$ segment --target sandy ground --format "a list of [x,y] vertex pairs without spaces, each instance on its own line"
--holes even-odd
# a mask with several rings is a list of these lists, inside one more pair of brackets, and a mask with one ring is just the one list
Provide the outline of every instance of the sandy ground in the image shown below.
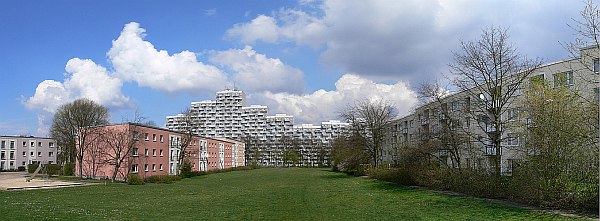
[[0,172],[0,190],[22,190],[35,189],[54,188],[74,186],[82,185],[82,183],[53,180],[50,180],[44,177],[39,175],[34,179],[29,182],[26,181],[26,177],[28,176],[28,172]]

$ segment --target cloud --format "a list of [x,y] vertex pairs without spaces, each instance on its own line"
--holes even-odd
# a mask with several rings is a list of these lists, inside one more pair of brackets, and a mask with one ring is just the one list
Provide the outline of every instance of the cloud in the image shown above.
[[285,64],[280,59],[269,58],[265,55],[257,53],[249,45],[242,49],[232,49],[224,51],[216,51],[211,54],[210,60],[212,63],[220,65],[231,70],[234,73],[232,77],[236,84],[242,89],[249,92],[262,91],[280,92],[301,93],[304,91],[304,86],[303,73],[298,69]]
[[216,15],[217,11],[214,7],[213,9],[207,9],[203,10],[203,14],[207,16],[211,16]]
[[[501,25],[510,28],[518,47],[523,49],[523,53],[542,57],[541,51],[547,51],[547,45],[555,43],[567,34],[563,32],[549,33],[543,30],[556,30],[556,26],[565,28],[569,18],[553,15],[570,13],[575,16],[579,5],[563,1],[553,1],[541,3],[516,1],[472,1],[460,0],[456,1],[382,0],[367,1],[359,0],[325,0],[323,1],[300,1],[302,10],[285,8],[278,10],[269,15],[260,15],[249,22],[236,24],[225,33],[227,37],[237,39],[246,44],[252,44],[258,41],[276,44],[283,42],[293,42],[299,45],[307,45],[320,50],[322,62],[331,66],[344,68],[347,72],[395,80],[420,81],[435,78],[447,70],[447,64],[451,59],[451,51],[458,49],[460,40],[471,40],[477,38],[483,28],[492,25]],[[540,36],[544,36],[544,44],[540,44]],[[532,30],[541,35],[532,34]],[[557,43],[557,50],[562,50]],[[316,7],[305,6],[311,4]]]
[[68,61],[65,68],[66,72],[66,77],[62,83],[54,80],[46,80],[41,82],[37,87],[34,95],[23,101],[24,105],[30,109],[39,109],[47,112],[54,113],[59,106],[63,104],[79,98],[87,98],[106,106],[111,107],[126,107],[130,99],[121,93],[122,82],[118,79],[109,74],[105,68],[96,64],[92,61],[88,59],[73,58]]
[[197,60],[195,53],[188,51],[184,51],[170,55],[166,50],[158,50],[149,42],[144,40],[145,34],[145,30],[141,28],[138,23],[133,22],[126,24],[119,37],[113,41],[112,47],[107,54],[115,71],[115,76],[125,81],[134,81],[140,86],[151,88],[172,93],[175,92],[185,92],[196,94],[207,92],[212,92],[222,89],[227,81],[227,76],[217,68],[211,65],[205,64]]
[[399,116],[407,114],[418,101],[415,92],[410,90],[407,84],[400,81],[394,84],[383,84],[374,82],[353,74],[344,74],[335,84],[336,89],[331,91],[321,90],[315,91],[314,93],[302,95],[294,95],[287,93],[277,93],[267,92],[260,94],[254,94],[251,99],[256,102],[269,104],[271,113],[285,113],[294,115],[298,123],[314,123],[338,118],[339,111],[358,100],[368,99],[369,100],[376,100],[383,99],[392,102],[399,112]]

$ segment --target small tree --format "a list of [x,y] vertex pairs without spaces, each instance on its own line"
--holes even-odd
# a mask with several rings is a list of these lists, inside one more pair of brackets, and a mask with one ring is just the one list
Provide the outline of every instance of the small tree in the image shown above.
[[493,169],[498,177],[501,173],[501,146],[503,134],[506,128],[506,121],[501,118],[513,101],[513,96],[520,89],[521,85],[530,74],[542,64],[541,59],[531,60],[518,53],[516,49],[508,40],[508,30],[494,27],[483,30],[480,40],[474,41],[461,42],[461,52],[453,52],[454,59],[453,63],[449,65],[450,71],[454,76],[453,84],[473,98],[472,106],[474,110],[470,112],[473,119],[479,122],[478,126],[483,131],[485,136],[480,140],[483,145],[490,146],[493,151],[492,155]]
[[192,109],[188,108],[179,115],[181,121],[183,125],[183,128],[179,128],[179,130],[182,134],[181,138],[181,142],[179,143],[179,147],[180,151],[178,157],[178,167],[179,167],[177,171],[180,171],[185,162],[188,152],[189,152],[188,148],[193,142],[195,133],[193,128],[197,128],[197,123],[194,119],[194,115]]
[[387,136],[387,130],[393,119],[396,115],[396,110],[391,104],[383,100],[371,101],[363,100],[357,102],[354,106],[350,106],[341,112],[341,117],[351,124],[351,132],[353,136],[361,136],[365,141],[363,147],[368,154],[374,167],[376,167],[380,164],[384,141]]
[[59,159],[63,164],[77,162],[79,167],[79,173],[80,179],[83,175],[83,169],[82,165],[85,154],[90,144],[87,136],[94,136],[91,132],[95,126],[108,124],[108,120],[109,116],[107,108],[88,99],[82,98],[60,106],[54,116],[52,125],[50,131],[50,136],[56,140],[59,148],[62,148],[59,152]]

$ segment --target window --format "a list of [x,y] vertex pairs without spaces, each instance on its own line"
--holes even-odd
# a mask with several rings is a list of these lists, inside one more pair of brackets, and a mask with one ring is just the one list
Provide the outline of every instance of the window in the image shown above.
[[34,156],[34,152],[30,152],[30,156]]
[[459,102],[457,101],[452,101],[451,106],[451,111],[457,111],[459,108]]
[[153,142],[156,142],[156,134],[153,134],[152,136]]
[[152,164],[152,171],[156,171],[156,164]]
[[54,155],[54,153],[53,152],[49,152],[49,157],[53,157]]
[[31,141],[30,144],[31,147],[35,147],[35,142],[33,141]]
[[519,137],[515,134],[509,134],[511,133],[507,134],[506,143],[509,146],[515,146],[519,145]]
[[13,149],[15,148],[15,141],[10,141],[10,148]]
[[4,140],[0,142],[0,148],[4,149],[6,145],[6,140],[5,142]]
[[568,71],[566,72],[558,73],[554,74],[554,87],[567,86],[572,86],[574,83],[573,77],[573,73],[572,71]]
[[3,151],[1,152],[0,153],[0,159],[2,160],[6,160],[6,156],[4,151]]
[[509,121],[513,121],[517,119],[517,110],[515,109],[508,109],[507,112],[507,118]]
[[410,120],[410,126],[411,128],[414,127],[414,120]]
[[41,157],[42,157],[42,152],[38,152],[38,156]]
[[593,61],[593,70],[595,73],[599,73],[600,69],[599,58],[595,58]]
[[22,161],[22,166],[25,166],[26,165],[25,161]]
[[133,156],[138,156],[138,148],[133,148]]
[[139,135],[137,131],[135,131],[134,130],[133,135],[134,140],[139,140]]
[[160,135],[160,141],[162,144],[163,140],[164,142],[163,135]]
[[153,149],[152,152],[152,156],[156,156],[156,149]]
[[163,152],[162,148],[159,152],[159,154],[162,158],[163,154]]
[[22,144],[23,147],[26,147],[27,146],[27,142],[25,141],[23,141]]
[[138,172],[138,165],[137,164],[133,164],[131,167],[131,172],[136,173]]
[[147,172],[148,172],[148,167],[149,169],[148,164],[145,164],[144,167],[144,171]]
[[49,142],[49,146],[48,144],[49,147],[54,147],[54,143],[53,142]]
[[149,150],[147,149],[145,149],[145,156],[149,156]]
[[15,159],[15,155],[13,151],[11,151],[10,154],[10,160],[14,160]]
[[163,169],[163,165],[161,163],[159,166],[159,170],[162,171]]
[[144,134],[144,138],[147,142],[149,139],[149,134],[147,133]]
[[42,147],[42,142],[38,142],[38,147]]
[[23,151],[22,154],[23,158],[24,157],[28,156],[26,155],[26,151]]

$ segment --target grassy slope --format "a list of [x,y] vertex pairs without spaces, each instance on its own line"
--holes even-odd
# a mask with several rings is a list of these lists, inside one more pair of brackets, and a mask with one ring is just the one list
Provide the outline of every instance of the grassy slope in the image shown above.
[[424,190],[397,186],[369,179],[352,177],[319,169],[283,168],[285,169],[263,169],[248,171],[238,171],[185,179],[174,184],[133,186],[118,184],[98,185],[70,188],[9,192],[0,192],[0,220],[36,220],[53,219],[86,220],[111,219],[162,220],[201,219],[218,220],[226,219],[243,220],[255,220],[259,219],[274,220],[512,220],[553,219],[569,219],[564,217],[539,213],[513,207],[460,197],[452,197]]

